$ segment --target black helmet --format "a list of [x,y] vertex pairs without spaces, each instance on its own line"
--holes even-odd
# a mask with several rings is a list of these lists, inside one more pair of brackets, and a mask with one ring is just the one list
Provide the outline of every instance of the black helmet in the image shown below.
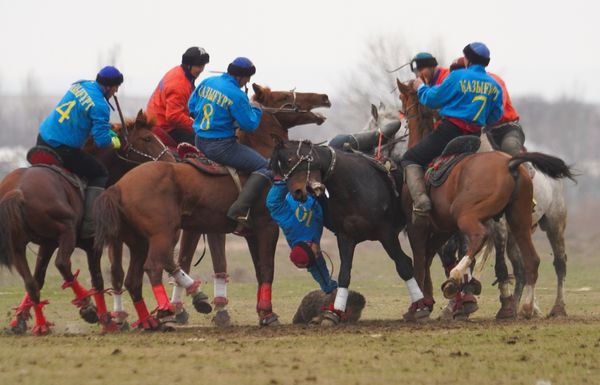
[[201,66],[209,63],[209,55],[203,48],[199,47],[189,47],[182,56],[182,65],[197,66]]

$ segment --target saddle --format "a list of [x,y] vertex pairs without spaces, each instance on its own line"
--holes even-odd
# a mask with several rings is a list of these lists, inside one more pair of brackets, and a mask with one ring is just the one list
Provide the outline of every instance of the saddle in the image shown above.
[[436,158],[429,164],[425,174],[425,181],[428,187],[439,187],[446,181],[451,171],[461,160],[470,155],[476,153],[479,149],[481,143],[478,137],[470,135],[466,135],[455,138],[448,143],[444,149],[441,155]]
[[79,191],[82,198],[83,199],[85,195],[85,191],[87,184],[84,180],[64,167],[64,163],[59,154],[55,152],[52,148],[44,146],[34,146],[27,153],[26,158],[31,165],[31,167],[41,167],[46,168],[60,175],[76,189]]
[[182,162],[193,166],[196,170],[205,174],[219,176],[230,175],[233,179],[238,189],[238,193],[243,188],[237,172],[234,168],[217,163],[207,158],[205,154],[195,147],[187,143],[180,143],[177,147],[177,153]]

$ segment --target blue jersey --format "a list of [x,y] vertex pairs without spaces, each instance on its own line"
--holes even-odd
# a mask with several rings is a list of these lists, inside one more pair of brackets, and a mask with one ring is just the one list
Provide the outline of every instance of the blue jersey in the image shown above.
[[499,84],[490,76],[486,72],[482,65],[472,65],[468,68],[452,71],[440,85],[431,87],[426,85],[421,85],[418,90],[419,102],[429,108],[440,109],[439,113],[442,117],[455,118],[462,120],[469,124],[481,126],[496,123],[502,116],[503,111],[502,96],[502,90]]
[[63,145],[73,148],[81,148],[91,134],[97,147],[105,147],[111,144],[110,127],[110,112],[108,103],[99,84],[93,81],[79,81],[72,84],[68,91],[57,106],[41,124],[40,129],[40,134],[43,140],[54,148]]
[[204,138],[226,138],[235,136],[236,127],[251,132],[258,128],[263,111],[259,108],[251,106],[248,97],[240,88],[235,78],[228,74],[218,76],[210,77],[201,82],[191,95],[188,103],[189,111],[194,118],[193,127],[198,136]]
[[272,186],[268,194],[266,203],[272,217],[282,229],[286,239],[290,247],[301,241],[311,241],[319,244],[322,235],[323,227],[323,212],[321,206],[315,198],[309,195],[306,202],[298,202],[288,193],[285,182],[275,182]]

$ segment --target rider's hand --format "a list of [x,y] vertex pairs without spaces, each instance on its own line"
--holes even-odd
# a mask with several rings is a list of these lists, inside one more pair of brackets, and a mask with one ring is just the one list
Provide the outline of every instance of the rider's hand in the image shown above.
[[117,133],[112,130],[109,130],[109,134],[111,137],[111,142],[114,149],[119,149],[121,146],[121,142]]

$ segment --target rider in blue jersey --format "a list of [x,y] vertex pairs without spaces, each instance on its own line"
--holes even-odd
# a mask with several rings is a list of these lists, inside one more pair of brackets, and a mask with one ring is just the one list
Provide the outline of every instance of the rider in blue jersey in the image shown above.
[[108,66],[100,69],[95,81],[82,80],[74,82],[56,107],[45,120],[41,123],[37,140],[38,145],[50,147],[60,156],[65,168],[86,179],[88,185],[85,196],[85,212],[80,237],[84,239],[92,237],[94,232],[94,222],[92,214],[93,203],[97,196],[103,191],[108,179],[108,172],[104,165],[91,155],[81,150],[90,135],[98,147],[107,147],[111,146],[116,149],[120,148],[120,142],[118,136],[112,130],[109,122],[110,114],[108,99],[114,95],[123,81],[123,75],[114,67]]

